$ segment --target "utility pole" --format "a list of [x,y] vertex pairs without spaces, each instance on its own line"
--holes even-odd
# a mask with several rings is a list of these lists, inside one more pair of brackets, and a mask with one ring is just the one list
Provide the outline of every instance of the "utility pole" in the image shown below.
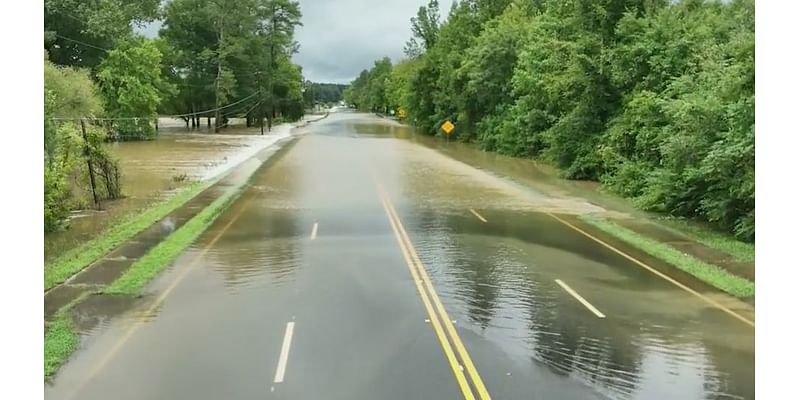
[[275,71],[277,64],[275,61],[275,35],[277,27],[277,5],[274,1],[272,4],[271,24],[270,37],[270,72],[268,90],[269,103],[268,126],[268,131],[271,131],[272,124],[272,120],[275,116],[273,80],[274,82]]
[[88,169],[89,171],[90,181],[93,199],[96,206],[99,204],[96,192],[96,186],[94,173],[91,158],[90,149],[87,137],[85,123],[84,119],[80,118],[80,122],[82,134],[84,141],[84,154],[86,157]]
[[[258,108],[262,108],[263,104],[261,104],[263,99],[263,95],[260,76],[261,76],[261,71],[260,71],[255,72],[255,73],[257,80],[257,85],[259,93],[259,103]],[[258,115],[260,122],[260,131],[261,135],[265,135],[264,134],[263,118],[260,111],[259,109],[256,113],[256,115]]]
[[222,75],[222,49],[224,37],[224,27],[222,21],[222,14],[220,14],[219,23],[220,25],[219,30],[220,28],[218,47],[218,67],[216,83],[216,91],[215,102],[216,106],[215,119],[215,133],[218,133],[220,128],[221,114],[220,108],[221,104],[220,87]]

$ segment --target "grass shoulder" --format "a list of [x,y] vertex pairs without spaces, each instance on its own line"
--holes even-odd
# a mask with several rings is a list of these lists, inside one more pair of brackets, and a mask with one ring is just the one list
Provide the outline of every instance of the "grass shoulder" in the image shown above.
[[742,262],[753,262],[755,259],[755,244],[740,241],[736,239],[731,235],[720,232],[686,220],[670,218],[662,218],[657,221],[663,227],[710,247],[730,255],[734,260]]
[[146,254],[138,260],[121,276],[101,292],[108,294],[122,294],[135,295],[140,293],[144,286],[148,283],[167,267],[193,242],[203,233],[237,196],[235,192],[224,195],[217,199],[180,228],[153,248]]
[[45,264],[45,291],[63,282],[76,273],[148,227],[167,216],[167,215],[193,198],[210,184],[207,182],[195,182],[186,187],[176,194],[161,202],[140,212],[132,213],[121,221],[106,230],[93,239],[69,251]]
[[582,220],[611,235],[653,256],[666,262],[712,286],[734,296],[741,298],[747,298],[755,295],[755,284],[747,279],[737,276],[715,265],[707,263],[692,256],[679,251],[670,246],[642,235],[608,220],[591,216],[580,216]]
[[60,366],[78,346],[79,339],[77,333],[74,332],[68,313],[64,312],[59,314],[56,319],[50,326],[45,335],[44,346],[44,373],[46,378],[51,377],[57,370]]
[[[176,260],[181,253],[193,243],[240,194],[238,190],[222,195],[180,228],[171,234],[132,265],[123,275],[106,287],[97,292],[105,294],[136,295],[140,294],[147,284]],[[78,347],[79,338],[72,325],[70,317],[70,313],[73,307],[86,297],[81,296],[59,310],[55,319],[46,330],[44,351],[45,371],[45,379],[53,376],[58,369]]]

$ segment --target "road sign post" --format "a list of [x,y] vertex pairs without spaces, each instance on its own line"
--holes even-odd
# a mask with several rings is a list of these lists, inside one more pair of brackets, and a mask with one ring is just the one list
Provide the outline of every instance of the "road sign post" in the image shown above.
[[449,138],[451,134],[455,128],[454,124],[448,120],[446,120],[440,127],[445,134],[447,138],[447,142],[449,142]]

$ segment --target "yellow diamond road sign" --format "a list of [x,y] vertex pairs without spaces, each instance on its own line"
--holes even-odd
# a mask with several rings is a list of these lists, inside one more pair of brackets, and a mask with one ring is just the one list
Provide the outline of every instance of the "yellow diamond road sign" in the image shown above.
[[455,128],[454,124],[453,124],[448,120],[441,125],[441,129],[443,130],[445,134],[450,135],[451,133]]

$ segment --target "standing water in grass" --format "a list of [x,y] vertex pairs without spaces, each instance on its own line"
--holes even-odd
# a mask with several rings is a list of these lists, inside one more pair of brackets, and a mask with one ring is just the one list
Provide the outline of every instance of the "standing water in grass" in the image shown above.
[[103,202],[100,210],[93,209],[77,211],[70,216],[68,229],[45,234],[45,260],[49,261],[91,239],[120,220],[167,197],[195,182],[204,181],[215,178],[239,161],[285,134],[288,127],[276,127],[269,135],[261,136],[258,129],[233,129],[223,134],[193,133],[181,128],[166,128],[155,140],[135,142],[118,142],[107,145],[110,153],[118,159],[122,170],[123,198],[118,200]]

